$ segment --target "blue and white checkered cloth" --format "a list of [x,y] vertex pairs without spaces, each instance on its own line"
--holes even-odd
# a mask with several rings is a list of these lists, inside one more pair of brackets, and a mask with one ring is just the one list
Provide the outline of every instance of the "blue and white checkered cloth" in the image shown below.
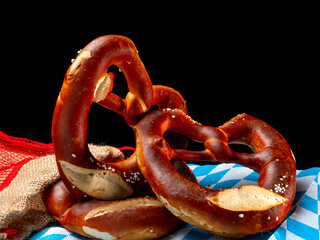
[[[244,238],[247,240],[298,240],[302,239],[313,240],[320,240],[320,168],[312,168],[305,170],[297,170],[297,193],[291,210],[287,218],[279,227],[272,231]],[[198,180],[200,185],[215,189],[237,187],[243,185],[257,185],[257,180],[259,175],[252,170],[237,164],[206,165],[202,166],[191,164],[189,166],[193,171]],[[228,238],[223,238],[204,231],[187,224],[185,224],[170,235],[166,236],[161,240],[222,240]],[[30,240],[70,240],[89,239],[70,232],[56,223],[50,225],[42,231],[32,235]]]

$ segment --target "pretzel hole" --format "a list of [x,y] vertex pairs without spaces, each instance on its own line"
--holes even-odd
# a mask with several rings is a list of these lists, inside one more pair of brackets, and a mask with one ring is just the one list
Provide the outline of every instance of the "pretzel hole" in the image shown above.
[[146,113],[146,115],[147,115],[152,112],[156,110],[159,110],[159,106],[157,105],[152,105]]
[[171,132],[165,132],[163,136],[165,139],[169,144],[172,149],[183,149],[187,148],[189,141],[189,139],[183,135],[177,133]]
[[188,146],[187,145],[187,150],[197,151],[201,151],[205,150],[204,143],[199,141],[196,141],[192,139],[189,139]]
[[134,151],[135,153],[135,148],[133,147],[127,146],[123,146],[125,147],[119,147],[118,150],[122,152],[121,153],[125,156],[123,157],[128,158],[133,154]]
[[108,72],[112,72],[115,76],[114,81],[114,86],[112,92],[117,95],[123,99],[124,99],[129,91],[126,80],[124,75],[118,67],[114,65],[111,65],[108,70]]
[[239,143],[229,143],[228,145],[230,149],[234,151],[234,152],[243,153],[254,153],[250,146],[245,144]]
[[87,140],[88,143],[92,143],[100,145],[123,146],[125,145],[130,146],[135,146],[135,138],[134,134],[132,130],[125,122],[122,116],[97,104],[92,104],[89,114],[87,124],[88,133]]

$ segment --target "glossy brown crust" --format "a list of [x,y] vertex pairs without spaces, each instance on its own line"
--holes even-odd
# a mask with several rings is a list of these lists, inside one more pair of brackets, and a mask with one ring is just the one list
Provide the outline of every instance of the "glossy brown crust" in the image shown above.
[[[128,184],[126,193],[121,194],[122,198],[128,197],[131,193],[139,191],[147,187],[146,182],[139,170],[134,155],[122,161],[114,161],[114,159],[107,159],[102,162],[95,158],[90,151],[86,142],[87,134],[87,119],[91,105],[94,101],[112,110],[123,116],[128,124],[132,126],[149,110],[152,105],[156,105],[160,108],[178,108],[187,114],[187,108],[184,99],[178,92],[171,88],[163,86],[153,86],[135,47],[130,39],[120,36],[111,35],[98,38],[89,43],[79,54],[66,73],[61,91],[55,107],[52,125],[52,137],[60,176],[68,189],[77,199],[100,198],[106,200],[111,199],[103,194],[93,195],[93,193],[82,190],[66,176],[65,170],[61,165],[61,161],[86,169],[101,170],[100,177],[111,171],[124,181],[122,185]],[[123,99],[112,93],[114,77],[114,73],[106,73],[110,65],[115,65],[119,67],[125,76],[129,90],[127,97]],[[185,145],[186,139],[182,137],[180,146]],[[99,92],[99,97],[94,96]]]
[[[173,89],[163,86],[153,86],[132,42],[124,37],[111,35],[98,38],[91,42],[81,51],[68,70],[57,102],[53,118],[52,134],[59,172],[66,188],[59,185],[43,197],[52,215],[68,228],[83,235],[97,238],[115,236],[119,239],[145,239],[158,238],[178,222],[161,206],[154,204],[155,199],[129,200],[140,206],[100,214],[100,208],[107,209],[111,206],[128,205],[128,201],[105,202],[96,200],[76,203],[72,195],[81,201],[92,197],[106,200],[123,199],[148,187],[147,179],[159,199],[173,214],[198,227],[221,236],[240,237],[270,229],[278,225],[283,220],[291,205],[295,194],[295,162],[288,144],[278,132],[264,122],[247,115],[240,115],[218,128],[203,126],[197,123],[187,116],[187,109],[183,96]],[[260,174],[257,193],[268,192],[281,203],[265,209],[236,211],[229,206],[222,206],[218,196],[224,196],[231,193],[221,190],[212,190],[196,185],[194,177],[181,161],[198,161],[238,163],[251,168]],[[87,132],[87,120],[90,108],[93,101],[123,116],[128,125],[134,127],[137,140],[137,152],[127,159],[121,161],[116,158],[97,159],[91,153],[86,142]],[[129,90],[125,100],[112,93],[115,75],[107,72],[110,65],[116,65],[124,74]],[[186,146],[186,137],[203,142],[206,150],[197,152],[180,149]],[[239,142],[250,146],[254,150],[254,154],[242,154],[231,151],[228,143]],[[162,111],[150,112],[151,105],[157,105]],[[138,216],[138,225],[134,223],[134,216]],[[139,201],[153,203],[139,205]],[[152,223],[152,227],[148,227],[148,222]],[[126,228],[123,234],[123,224]],[[241,191],[249,188],[243,187]],[[135,231],[138,235],[133,237]]]
[[[137,141],[137,158],[140,169],[159,199],[171,212],[185,221],[195,226],[218,235],[228,237],[243,237],[247,235],[254,234],[274,228],[283,221],[294,199],[296,187],[296,174],[295,161],[289,146],[283,137],[272,127],[260,120],[245,114],[237,116],[218,128],[200,125],[178,110],[153,111],[143,119],[134,127]],[[212,203],[211,199],[223,190],[212,190],[191,182],[176,173],[169,160],[172,158],[177,160],[192,161],[197,159],[197,155],[202,161],[215,162],[238,163],[251,168],[260,174],[258,185],[270,191],[284,200],[281,204],[260,211],[236,211],[227,209]],[[182,134],[194,140],[204,142],[205,150],[200,152],[195,152],[184,150],[172,150],[170,146],[162,136],[167,131]],[[237,142],[249,145],[255,153],[238,153],[231,150],[227,144]]]
[[61,181],[45,190],[42,194],[44,202],[50,215],[60,222],[63,226],[69,230],[90,238],[119,239],[156,239],[168,234],[182,222],[170,213],[156,198],[147,197],[120,201],[100,201],[94,200],[78,203],[69,192],[62,181]]
[[[151,82],[134,45],[129,39],[119,36],[105,36],[94,40],[85,47],[79,54],[66,73],[63,85],[55,107],[52,125],[52,136],[59,172],[62,179],[71,193],[79,199],[89,195],[76,188],[67,178],[61,168],[60,161],[64,161],[84,168],[93,169],[104,169],[106,166],[95,159],[89,150],[86,140],[87,134],[87,120],[90,107],[94,99],[94,94],[100,80],[105,76],[110,65],[115,65],[119,67],[125,75],[130,92],[136,96],[140,101],[140,107],[135,106],[134,110],[137,115],[141,114],[146,110],[142,108],[149,108],[153,99],[152,88]],[[125,108],[124,112],[132,112],[133,110]],[[128,160],[130,166],[134,165],[134,161]],[[122,175],[120,170],[115,169],[119,175]],[[111,109],[117,112],[119,109]],[[133,172],[137,169],[129,169]]]

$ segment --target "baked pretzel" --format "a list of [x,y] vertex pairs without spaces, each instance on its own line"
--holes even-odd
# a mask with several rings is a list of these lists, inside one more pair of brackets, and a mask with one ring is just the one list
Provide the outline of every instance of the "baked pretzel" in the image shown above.
[[[89,200],[82,202],[78,202],[76,198],[70,193],[62,181],[50,186],[42,192],[42,198],[49,214],[66,228],[81,235],[93,238],[104,239],[156,239],[167,234],[172,231],[175,227],[181,223],[181,220],[173,215],[154,197],[144,197],[148,195],[153,196],[154,194],[150,189],[146,190],[140,197],[117,201],[109,201]],[[172,163],[177,172],[191,181],[197,183],[197,179],[185,162],[177,161],[172,160]],[[122,157],[115,148],[106,149],[102,146],[94,146],[90,145],[90,148],[97,148],[92,150],[102,158],[112,152],[115,161]]]
[[126,200],[116,201],[104,201],[92,200],[79,203],[75,199],[66,188],[62,181],[56,184],[51,186],[42,193],[44,202],[50,215],[60,222],[63,226],[69,230],[90,238],[103,239],[119,239],[123,240],[128,239],[132,240],[149,239],[156,239],[169,233],[181,223],[181,220],[173,215],[164,207],[160,201],[153,197],[143,197]]
[[[91,154],[86,141],[87,133],[87,120],[90,108],[94,101],[118,113],[124,117],[129,126],[133,126],[149,110],[152,105],[157,105],[161,108],[166,107],[178,108],[187,113],[187,108],[184,100],[180,93],[171,88],[163,86],[152,86],[148,75],[134,45],[129,39],[119,36],[105,36],[94,40],[81,51],[69,68],[65,76],[62,88],[57,101],[52,122],[52,136],[58,168],[61,178],[69,191],[79,200],[91,198],[106,200],[117,200],[126,198],[148,186],[139,169],[136,162],[135,154],[122,161],[111,161],[113,156],[108,156],[104,159],[98,159]],[[114,77],[114,73],[106,73],[110,65],[115,65],[119,67],[125,76],[129,90],[125,100],[118,96],[112,93]],[[186,139],[179,139],[180,146],[185,145]]]
[[[295,161],[289,146],[285,139],[274,129],[263,121],[244,114],[237,116],[218,128],[204,126],[196,122],[179,110],[165,109],[162,111],[158,110],[150,113],[146,116],[134,127],[137,147],[136,153],[139,167],[158,198],[174,215],[191,224],[206,231],[225,237],[242,237],[271,229],[279,225],[286,216],[294,199],[296,186],[296,172]],[[260,174],[257,186],[242,186],[238,188],[212,190],[189,181],[176,172],[170,163],[170,159],[187,161],[204,160],[208,162],[238,163],[242,165],[253,169]],[[173,150],[163,137],[164,133],[168,131],[178,133],[197,141],[203,142],[205,147],[204,151],[195,152],[186,150]],[[241,153],[235,152],[229,148],[229,144],[235,142],[249,145],[255,153]]]

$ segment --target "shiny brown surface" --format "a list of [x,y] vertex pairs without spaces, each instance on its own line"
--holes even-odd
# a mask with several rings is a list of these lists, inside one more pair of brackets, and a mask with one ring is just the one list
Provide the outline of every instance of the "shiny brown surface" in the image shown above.
[[[116,112],[124,117],[128,125],[133,126],[149,110],[152,105],[156,105],[160,108],[177,108],[187,113],[187,108],[184,100],[180,93],[169,87],[157,85],[152,86],[148,75],[132,41],[124,37],[111,35],[95,39],[84,48],[73,62],[67,72],[55,107],[52,125],[52,136],[59,172],[62,179],[69,191],[78,199],[86,199],[92,197],[112,200],[104,194],[95,194],[91,191],[80,190],[79,186],[71,181],[78,172],[72,173],[61,166],[60,161],[64,161],[74,165],[74,170],[78,167],[89,169],[100,170],[99,176],[109,175],[108,171],[112,171],[129,184],[133,191],[121,194],[124,198],[129,196],[131,192],[136,192],[147,187],[145,180],[137,166],[134,153],[131,157],[122,161],[100,161],[93,156],[89,149],[86,141],[87,135],[87,121],[91,105],[94,101]],[[123,73],[127,81],[129,92],[124,100],[112,92],[114,81],[114,74],[106,72],[111,65],[116,65]],[[184,146],[186,138],[173,137],[173,140],[180,142]],[[83,181],[83,185],[90,184]],[[87,172],[92,175],[92,170]],[[98,191],[105,191],[103,188]]]
[[126,239],[156,239],[168,234],[182,222],[174,216],[154,197],[144,197],[127,200],[117,201],[102,201],[94,200],[78,203],[66,188],[62,181],[55,184],[48,188],[42,194],[44,202],[50,215],[60,222],[63,226],[69,230],[90,238],[119,239],[125,240]]
[[[148,181],[159,200],[175,215],[185,221],[205,230],[222,236],[233,237],[240,237],[268,230],[280,224],[286,215],[292,203],[295,192],[295,165],[294,158],[286,141],[275,129],[260,120],[244,114],[237,116],[218,128],[200,125],[186,115],[188,111],[184,100],[180,93],[171,88],[159,85],[153,86],[132,41],[124,37],[111,35],[96,39],[82,49],[67,71],[61,91],[57,101],[52,124],[52,134],[58,167],[61,177],[71,195],[79,200],[94,198],[109,200],[127,197],[140,191],[148,191]],[[93,102],[97,103],[123,116],[127,124],[135,129],[137,149],[135,153],[125,160],[115,158],[97,159],[90,152],[87,142],[87,121],[90,108]],[[259,187],[241,187],[234,191],[212,190],[199,186],[191,172],[182,161],[199,161],[209,163],[223,162],[228,163],[238,163],[251,168],[260,174],[258,183]],[[67,208],[53,209],[52,215],[70,229],[85,235],[100,238],[104,234],[108,238],[111,230],[107,230],[109,222],[108,216],[91,224],[76,220],[81,219],[89,220],[88,214],[107,203],[95,200],[78,203],[72,202],[60,189],[51,193],[58,198],[47,198],[49,202],[66,203]],[[250,210],[234,210],[237,206],[232,203],[220,204],[219,200],[234,196],[250,197],[250,201],[264,193],[266,202],[271,199],[268,203],[252,204]],[[116,65],[124,74],[129,91],[124,100],[113,93],[115,74],[106,72],[111,65]],[[197,152],[183,149],[187,147],[187,138],[204,143],[204,150]],[[228,146],[234,142],[250,146],[254,153],[237,153]],[[114,213],[120,218],[127,218],[129,227],[131,217],[141,212],[130,215],[132,209],[124,214]],[[158,238],[148,227],[139,233],[150,232],[146,238]],[[152,110],[151,105],[157,105],[160,110]],[[120,187],[113,194],[112,190],[115,185]],[[107,192],[111,197],[104,197]],[[118,201],[117,205],[126,203]],[[121,189],[127,190],[121,193]]]
[[[296,172],[295,161],[289,146],[283,137],[272,127],[260,120],[244,114],[237,116],[218,128],[200,125],[179,110],[154,111],[140,121],[135,130],[137,141],[137,158],[140,169],[150,184],[157,196],[171,212],[185,221],[195,226],[218,235],[230,237],[241,237],[274,228],[282,222],[287,214],[295,196],[295,176]],[[197,153],[201,159],[211,162],[238,163],[251,168],[260,174],[258,182],[260,187],[267,189],[286,199],[283,203],[266,210],[248,211],[231,211],[213,204],[210,199],[221,190],[212,190],[198,185],[189,181],[177,174],[169,160],[172,158],[177,160],[190,161],[197,159]],[[205,150],[198,153],[186,150],[172,150],[170,146],[162,136],[167,131],[182,134],[194,140],[204,142]],[[248,145],[252,148],[254,153],[238,153],[231,150],[227,144],[237,142]]]

